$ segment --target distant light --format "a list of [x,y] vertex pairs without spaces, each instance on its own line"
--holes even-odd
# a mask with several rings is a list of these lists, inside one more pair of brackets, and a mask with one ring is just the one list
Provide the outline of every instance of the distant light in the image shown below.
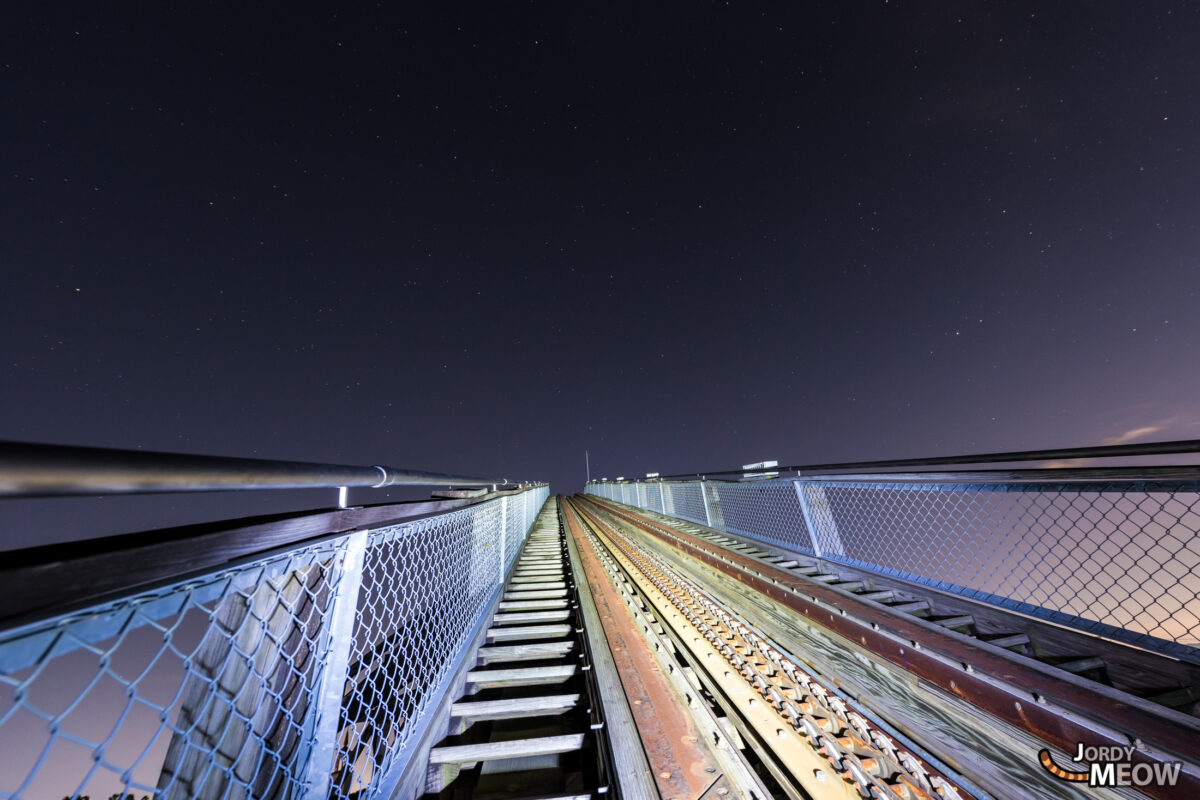
[[616,478],[617,481],[623,481],[626,479],[622,476],[618,476],[620,477]]
[[[763,469],[778,466],[778,460],[771,460],[745,465],[743,466],[743,470]],[[751,478],[777,477],[779,472],[765,472],[763,473],[747,473],[742,477]]]
[[646,474],[646,478],[655,478],[659,477],[660,473],[656,472],[651,472],[653,473],[648,473]]

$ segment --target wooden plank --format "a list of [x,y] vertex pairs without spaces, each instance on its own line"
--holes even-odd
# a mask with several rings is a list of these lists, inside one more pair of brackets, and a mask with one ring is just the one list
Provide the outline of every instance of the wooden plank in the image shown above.
[[548,582],[536,582],[522,583],[517,587],[512,588],[523,591],[537,591],[546,590],[565,589],[565,582],[561,581],[552,581]]
[[1029,637],[1023,633],[1008,635],[990,639],[986,639],[987,643],[997,647],[1008,648],[1027,645],[1030,643]]
[[921,611],[928,611],[931,607],[929,603],[923,600],[907,602],[889,606],[887,608],[892,611],[900,613],[911,614]]
[[435,748],[430,751],[430,764],[458,763],[463,765],[504,758],[520,758],[569,752],[581,749],[583,745],[584,734],[565,735],[466,745],[451,746]]
[[570,609],[559,609],[557,610],[533,611],[524,611],[508,613],[498,613],[493,616],[493,625],[505,625],[521,623],[546,622],[560,621],[568,619],[571,613]]
[[507,592],[503,595],[503,600],[539,599],[560,598],[565,597],[567,593],[565,588],[556,590],[527,590]]
[[474,721],[485,720],[500,720],[529,717],[550,716],[561,714],[576,706],[580,697],[579,693],[487,701],[461,702],[455,703],[451,706],[451,717]]
[[1169,707],[1176,708],[1194,705],[1200,702],[1200,690],[1195,687],[1183,687],[1166,692],[1146,699],[1152,702]]
[[544,599],[540,600],[501,601],[498,608],[502,611],[529,610],[564,608],[568,605],[566,599]]
[[572,629],[570,625],[563,624],[561,625],[523,626],[489,628],[487,634],[488,641],[507,641],[544,639],[564,637],[570,634]]
[[473,684],[478,689],[517,686],[527,686],[551,684],[564,682],[575,674],[576,668],[574,664],[507,669],[477,670],[467,673],[467,684]]
[[1105,666],[1105,662],[1101,658],[1092,656],[1090,657],[1084,657],[1063,662],[1056,664],[1057,668],[1076,674],[1088,671],[1099,669]]
[[561,641],[541,642],[513,645],[486,646],[478,649],[477,653],[481,666],[496,662],[529,661],[564,657],[575,648],[575,642],[570,639]]
[[[425,712],[432,720],[418,741],[411,741],[405,748],[410,755],[399,776],[393,783],[395,787],[387,796],[399,798],[413,798],[425,795],[431,778],[428,760],[429,750],[453,732],[450,726],[450,705],[462,696],[466,683],[466,674],[478,666],[477,660],[468,657],[455,667],[454,673],[447,684],[445,693]],[[536,519],[535,528],[554,516],[554,501],[552,497],[543,507]],[[479,653],[486,638],[486,626],[481,626],[471,642],[470,650]],[[489,620],[499,601],[498,597],[482,616]],[[450,772],[455,769],[451,764],[444,768]]]

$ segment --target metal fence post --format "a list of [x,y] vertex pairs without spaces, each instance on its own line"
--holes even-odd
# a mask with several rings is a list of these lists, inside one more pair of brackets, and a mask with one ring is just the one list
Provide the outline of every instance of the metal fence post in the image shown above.
[[704,508],[706,526],[712,527],[712,516],[709,507],[709,503],[704,480],[700,480],[699,482],[702,504]]
[[499,542],[499,555],[498,584],[503,585],[507,569],[507,528],[508,506],[508,496],[501,497],[501,518]]
[[331,608],[325,638],[328,655],[316,685],[314,745],[308,761],[303,796],[311,800],[324,799],[328,796],[338,738],[344,689],[348,674],[350,654],[353,643],[359,593],[361,589],[364,557],[368,531],[362,530],[350,534],[347,539],[335,596],[331,599]]
[[800,481],[793,481],[794,486],[805,524],[809,534],[812,549],[815,555],[821,558],[822,554],[818,537],[803,485]]
[[[845,549],[823,486],[813,483],[794,481],[795,490],[810,537],[814,554],[820,558],[827,555],[846,556]],[[825,551],[821,544],[823,536],[827,541],[829,552]],[[815,496],[811,505],[808,493],[810,489]]]

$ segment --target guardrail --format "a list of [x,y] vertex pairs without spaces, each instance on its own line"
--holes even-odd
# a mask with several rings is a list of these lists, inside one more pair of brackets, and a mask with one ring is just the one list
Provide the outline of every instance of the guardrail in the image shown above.
[[508,484],[506,479],[485,478],[373,465],[363,466],[285,461],[0,441],[0,497],[29,497],[176,492],[233,491],[272,489],[383,487],[398,485],[444,486],[493,486]]
[[867,568],[1170,655],[1200,664],[1200,475],[1195,467],[1103,467],[1089,468],[853,475],[811,475],[738,480],[655,480],[623,482],[591,481],[585,492],[824,559]]
[[459,499],[327,511],[155,532],[5,554],[0,580],[7,592],[0,619],[0,798],[59,798],[64,796],[185,798],[388,797],[432,717],[424,712],[442,701],[463,652],[477,636],[548,493],[547,485],[535,485]]

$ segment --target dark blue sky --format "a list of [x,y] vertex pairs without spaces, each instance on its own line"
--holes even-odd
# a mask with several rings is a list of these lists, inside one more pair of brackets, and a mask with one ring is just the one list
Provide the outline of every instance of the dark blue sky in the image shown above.
[[0,176],[3,357],[0,361],[0,438],[412,467],[551,481],[558,492],[580,488],[586,447],[596,476],[713,469],[769,458],[798,462],[934,455],[1200,436],[1200,297],[1200,61],[1200,12],[1190,4],[887,3],[772,7],[568,5],[168,7],[9,6],[3,27],[4,169]]

